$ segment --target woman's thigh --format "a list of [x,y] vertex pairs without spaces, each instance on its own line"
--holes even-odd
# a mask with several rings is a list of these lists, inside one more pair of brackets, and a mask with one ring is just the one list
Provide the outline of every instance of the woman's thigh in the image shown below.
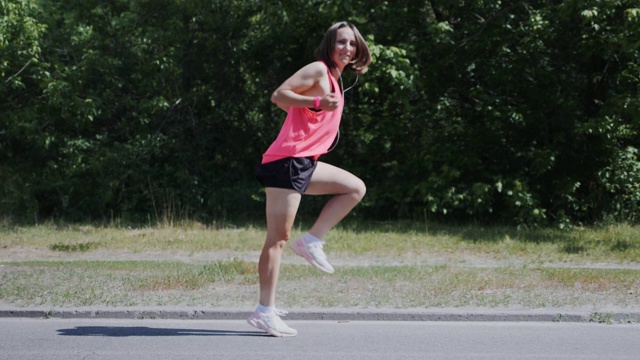
[[265,187],[266,197],[266,207],[267,229],[269,236],[275,241],[284,240],[288,240],[291,230],[293,226],[302,195],[298,192],[290,189],[275,188]]
[[309,185],[305,193],[309,195],[350,194],[356,194],[363,197],[366,191],[366,187],[363,181],[351,173],[335,166],[319,161],[313,174]]

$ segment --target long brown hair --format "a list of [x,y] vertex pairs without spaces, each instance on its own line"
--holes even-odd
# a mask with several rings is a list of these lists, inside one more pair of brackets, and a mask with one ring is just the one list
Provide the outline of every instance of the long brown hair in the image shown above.
[[372,58],[366,42],[358,30],[353,24],[346,22],[339,22],[330,26],[324,36],[322,41],[315,51],[315,56],[317,60],[324,61],[329,67],[336,67],[332,59],[332,55],[334,51],[337,37],[337,31],[342,28],[348,27],[354,32],[356,40],[356,51],[351,63],[345,67],[345,71],[350,71],[358,75],[362,75],[368,70],[368,66],[371,62]]

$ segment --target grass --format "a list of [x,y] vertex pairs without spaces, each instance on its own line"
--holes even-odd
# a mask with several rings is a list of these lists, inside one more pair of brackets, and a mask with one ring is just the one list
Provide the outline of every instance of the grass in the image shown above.
[[[552,229],[520,230],[515,228],[466,226],[457,227],[431,226],[409,223],[375,223],[371,224],[357,224],[336,229],[329,233],[327,239],[332,251],[336,251],[347,257],[356,256],[403,258],[410,256],[444,256],[448,258],[470,256],[488,257],[494,260],[519,258],[527,262],[640,262],[640,227],[620,224],[596,228],[577,229],[571,232]],[[241,253],[261,250],[265,229],[253,226],[214,228],[195,223],[179,227],[133,228],[45,225],[30,227],[0,228],[0,249],[22,248],[45,249],[62,252],[86,252],[96,250],[136,253],[154,251],[192,254],[223,251]],[[293,234],[297,237],[303,230],[299,226]]]
[[91,242],[85,242],[87,243],[66,244],[62,243],[58,243],[52,244],[49,248],[54,251],[76,252],[80,251],[81,252],[85,252],[90,250],[90,249],[99,247],[99,243]]
[[[640,271],[619,269],[516,268],[471,268],[437,265],[343,267],[334,275],[326,275],[304,265],[283,265],[278,302],[288,307],[422,308],[453,307],[528,308],[572,308],[599,307],[633,308],[639,306]],[[236,259],[205,264],[188,264],[181,262],[113,261],[30,262],[8,263],[2,264],[0,296],[3,302],[21,306],[121,306],[166,305],[231,307],[251,307],[255,302],[258,278],[255,264]]]
[[[586,309],[607,313],[607,309],[638,309],[640,305],[640,227],[622,224],[593,228],[577,229],[571,232],[548,229],[521,230],[516,228],[467,226],[453,227],[406,223],[356,223],[334,229],[327,238],[326,250],[337,270],[336,274],[328,275],[317,271],[289,253],[284,255],[278,291],[278,306],[293,308],[331,307],[382,308],[401,308],[476,307],[534,309],[539,308]],[[260,226],[224,227],[209,227],[194,223],[174,227],[138,228],[103,227],[47,224],[31,227],[0,227],[0,304],[18,306],[161,306],[166,305],[250,308],[255,305],[258,293],[257,256],[262,246],[265,230]],[[303,232],[300,225],[294,235]]]

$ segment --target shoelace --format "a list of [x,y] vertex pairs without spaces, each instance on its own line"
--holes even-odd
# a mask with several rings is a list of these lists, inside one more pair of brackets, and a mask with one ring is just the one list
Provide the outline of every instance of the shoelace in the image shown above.
[[280,317],[282,316],[286,316],[289,312],[282,310],[278,309],[274,309],[273,313],[267,317],[268,321],[273,325],[270,325],[280,330],[291,329],[284,322]]
[[[309,252],[314,252],[314,256],[322,258],[326,258],[326,254],[323,251],[324,241],[315,241],[307,245],[308,246]],[[315,250],[320,250],[320,252],[319,253],[314,251]]]
[[284,310],[278,309],[277,308],[275,309],[274,310],[275,315],[280,316],[287,316],[288,313],[289,312]]

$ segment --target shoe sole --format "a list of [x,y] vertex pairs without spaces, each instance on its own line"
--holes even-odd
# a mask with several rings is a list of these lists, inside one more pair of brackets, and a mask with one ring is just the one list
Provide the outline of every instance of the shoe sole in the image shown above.
[[293,337],[297,335],[297,331],[296,333],[283,333],[267,327],[264,323],[253,318],[249,318],[247,321],[248,324],[260,330],[262,330],[275,337]]
[[332,274],[334,273],[334,270],[330,270],[323,267],[318,264],[308,253],[304,248],[304,245],[298,245],[298,241],[297,241],[293,243],[292,242],[291,247],[294,253],[302,257],[306,260],[317,269],[327,273]]

